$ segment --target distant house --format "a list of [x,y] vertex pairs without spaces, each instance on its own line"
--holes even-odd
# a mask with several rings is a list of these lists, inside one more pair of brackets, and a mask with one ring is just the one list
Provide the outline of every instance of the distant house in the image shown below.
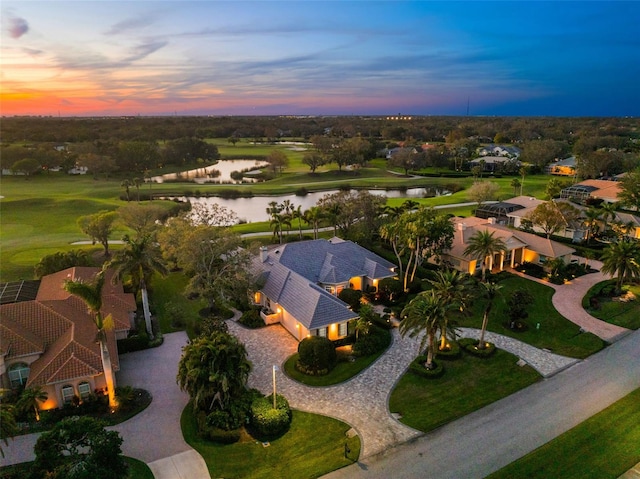
[[501,271],[507,268],[512,268],[525,262],[542,265],[550,259],[561,258],[565,263],[569,262],[574,249],[558,242],[529,233],[512,229],[506,226],[495,224],[494,219],[470,218],[457,218],[452,218],[455,228],[454,237],[451,249],[443,255],[443,261],[456,269],[473,274],[481,268],[482,260],[464,254],[470,238],[480,231],[486,231],[503,240],[508,250],[485,259],[489,269]]
[[390,149],[386,150],[386,159],[390,159],[394,156],[400,152],[405,151],[409,151],[414,154],[418,154],[418,150],[414,147],[397,147]]
[[[42,278],[34,299],[21,300],[19,296],[14,297],[17,302],[0,304],[0,381],[3,388],[40,387],[48,393],[48,400],[42,404],[42,410],[61,407],[76,397],[82,401],[95,391],[104,392],[106,385],[99,347],[95,340],[97,330],[84,302],[64,290],[64,280],[79,280],[90,281],[100,269],[76,266]],[[116,341],[126,337],[133,323],[136,306],[134,295],[123,292],[121,284],[111,284],[111,275],[107,274],[103,291],[103,316],[112,315],[115,329],[107,331],[107,342],[114,372],[120,370]]]
[[520,162],[515,158],[503,156],[482,156],[468,162],[470,168],[477,166],[482,166],[484,172],[496,172],[508,170],[517,170],[520,166]]
[[489,144],[485,146],[478,149],[477,152],[480,156],[494,156],[516,158],[520,156],[521,152],[520,148],[513,146],[499,145],[493,144]]
[[324,336],[330,339],[337,339],[348,335],[348,322],[358,317],[337,295],[346,287],[358,290],[373,291],[377,289],[379,280],[396,276],[395,265],[357,244],[335,237],[330,240],[312,240],[261,248],[260,254],[255,263],[256,272],[260,274],[264,284],[254,295],[254,302],[263,307],[262,316],[266,324],[281,323],[296,339],[301,340],[310,335]]
[[559,176],[564,176],[575,177],[577,173],[576,158],[574,156],[564,159],[555,161],[546,166],[545,171],[549,174]]
[[613,203],[618,202],[618,196],[622,189],[620,183],[616,181],[606,180],[599,180],[589,179],[563,189],[561,191],[560,197],[564,199],[569,199],[580,203],[584,203],[589,199],[600,199],[606,202]]

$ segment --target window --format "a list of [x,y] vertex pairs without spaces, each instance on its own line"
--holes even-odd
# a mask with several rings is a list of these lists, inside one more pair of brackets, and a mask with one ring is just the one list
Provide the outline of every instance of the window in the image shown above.
[[12,389],[17,387],[25,385],[29,375],[30,369],[28,365],[24,363],[18,363],[11,366],[9,370],[9,377]]
[[347,336],[347,324],[346,322],[344,323],[340,323],[338,326],[338,335],[341,337]]
[[90,386],[88,382],[83,382],[78,385],[78,389],[79,395],[82,400],[86,400],[89,397],[91,390]]
[[335,291],[334,287],[332,286],[325,286],[324,289],[328,292],[333,295]]
[[61,391],[63,403],[67,404],[71,403],[74,395],[74,391],[73,386],[69,385],[67,385],[62,387]]
[[318,336],[323,337],[327,337],[327,329],[326,327],[324,328],[319,328],[318,331]]

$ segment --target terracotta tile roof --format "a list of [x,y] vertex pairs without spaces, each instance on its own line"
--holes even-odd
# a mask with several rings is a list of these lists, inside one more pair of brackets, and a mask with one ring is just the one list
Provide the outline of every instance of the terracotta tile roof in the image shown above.
[[614,202],[618,201],[618,195],[622,190],[621,184],[619,182],[607,180],[601,180],[589,179],[576,184],[579,185],[597,188],[589,194],[590,196],[607,200],[610,200]]
[[[26,387],[64,381],[80,377],[94,376],[103,372],[99,346],[96,341],[97,329],[92,315],[83,301],[65,291],[63,287],[64,281],[68,279],[81,279],[89,282],[99,270],[95,268],[71,268],[42,278],[41,288],[36,300],[12,304],[0,305],[0,349],[6,354],[5,359],[15,358],[28,353],[43,353],[31,366],[31,370]],[[133,295],[124,293],[120,284],[112,285],[108,277],[105,283],[102,312],[103,316],[111,314],[114,322],[114,330],[107,331],[107,343],[114,371],[119,370],[119,361],[115,336],[115,330],[129,330],[129,312],[135,310],[135,300]]]

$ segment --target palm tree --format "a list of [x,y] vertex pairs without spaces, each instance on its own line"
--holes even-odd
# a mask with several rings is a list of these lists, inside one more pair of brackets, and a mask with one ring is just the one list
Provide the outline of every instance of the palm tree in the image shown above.
[[298,205],[294,212],[294,217],[298,219],[299,233],[299,239],[302,240],[302,222],[304,218],[304,216],[302,212],[302,205]]
[[421,204],[414,200],[408,199],[409,200],[405,200],[402,204],[404,211],[412,211],[416,209],[420,206],[420,205]]
[[133,284],[138,286],[142,298],[146,329],[150,338],[153,339],[153,331],[149,306],[147,285],[154,273],[158,273],[164,277],[168,272],[159,249],[148,235],[143,236],[137,239],[132,239],[127,235],[123,236],[124,248],[115,255],[112,260],[107,263],[106,268],[111,268],[114,272],[113,281],[118,280],[122,282],[125,277],[130,277]]
[[398,274],[399,278],[404,278],[404,271],[402,259],[402,255],[404,251],[404,239],[403,234],[407,225],[405,220],[406,214],[394,221],[387,222],[381,226],[379,231],[380,237],[390,243],[396,256],[398,264],[399,270]]
[[283,217],[283,224],[287,226],[287,236],[289,236],[291,227],[291,221],[294,217],[295,207],[291,200],[285,199],[282,204],[284,213]]
[[506,251],[506,246],[502,238],[494,237],[494,233],[487,230],[483,230],[477,232],[469,238],[467,246],[463,253],[466,256],[471,256],[481,260],[482,278],[482,282],[485,282],[486,277],[485,275],[486,269],[485,271],[486,258],[489,257],[491,266],[493,262],[492,259],[495,254]]
[[130,200],[130,188],[132,185],[131,181],[127,179],[126,179],[121,182],[121,186],[125,189],[127,200],[128,203]]
[[141,183],[142,185],[143,180],[140,178],[137,177],[133,179],[133,185],[134,185],[136,189],[137,201],[139,204],[140,200],[140,196],[139,192]]
[[585,216],[583,223],[587,228],[587,236],[586,241],[589,242],[591,236],[597,232],[598,228],[598,222],[601,217],[601,212],[599,208],[590,207],[584,212]]
[[282,217],[281,213],[283,209],[283,206],[275,201],[271,201],[266,209],[267,214],[270,216],[270,224],[274,229],[274,239],[278,238],[280,245],[282,242]]
[[115,383],[110,354],[107,345],[107,339],[106,332],[113,327],[113,323],[111,315],[103,317],[101,312],[102,306],[102,292],[105,280],[103,272],[99,272],[92,283],[85,283],[80,280],[67,280],[64,284],[64,289],[71,294],[78,297],[87,305],[89,314],[92,318],[97,329],[97,334],[96,339],[100,348],[101,358],[109,400],[109,405],[112,409],[117,407],[117,402],[115,396]]
[[23,390],[17,403],[17,407],[21,412],[27,413],[32,410],[34,410],[36,421],[40,421],[39,407],[39,403],[44,402],[48,399],[48,393],[38,386]]
[[521,181],[517,178],[513,178],[511,182],[511,185],[514,189],[514,195],[517,195],[517,192],[521,185]]
[[640,244],[636,241],[618,241],[609,245],[604,251],[601,259],[603,264],[601,271],[617,277],[616,288],[618,292],[622,292],[622,286],[625,281],[634,278],[640,278]]
[[314,239],[318,239],[318,235],[319,225],[323,217],[323,212],[321,208],[316,206],[313,206],[304,212],[303,217],[307,223],[312,225],[314,235]]
[[[0,404],[0,438],[5,445],[8,446],[8,438],[12,437],[18,434],[19,430],[15,417],[13,405],[4,404]],[[5,458],[4,450],[0,446],[0,455]]]
[[613,220],[616,216],[616,204],[614,203],[603,202],[599,207],[600,211],[600,216],[603,222],[603,231],[607,230],[609,219]]
[[483,319],[480,336],[477,348],[480,349],[485,349],[486,344],[484,338],[486,330],[488,323],[489,315],[492,309],[494,301],[498,293],[502,286],[498,285],[494,283],[482,283],[482,285],[485,289],[484,293],[487,300],[487,303],[484,310]]
[[403,310],[401,314],[403,318],[399,328],[400,333],[404,336],[408,333],[410,337],[415,337],[423,332],[423,336],[420,345],[421,352],[428,343],[426,363],[424,365],[426,369],[435,369],[433,363],[436,347],[436,336],[438,331],[443,329],[444,325],[447,308],[442,299],[435,291],[429,290],[418,294]]
[[447,340],[447,334],[454,319],[453,314],[462,313],[466,308],[466,304],[470,297],[468,293],[471,283],[469,275],[454,269],[437,271],[433,280],[429,280],[432,289],[440,297],[447,308],[447,313],[445,317],[445,321],[439,349],[443,350],[448,347]]
[[216,403],[224,410],[230,399],[237,398],[245,390],[247,381],[251,368],[244,345],[236,338],[226,333],[217,331],[209,336],[201,336],[193,340],[183,348],[183,355],[179,363],[177,379],[179,387],[188,393],[192,399],[194,410],[211,411]]

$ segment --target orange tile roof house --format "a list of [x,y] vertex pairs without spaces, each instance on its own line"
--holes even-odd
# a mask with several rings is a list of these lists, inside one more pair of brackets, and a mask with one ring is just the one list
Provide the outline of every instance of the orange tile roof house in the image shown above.
[[[100,269],[87,267],[74,267],[43,277],[35,300],[0,305],[0,379],[2,387],[40,387],[48,393],[48,400],[42,405],[42,409],[58,408],[69,402],[76,396],[82,400],[95,390],[102,390],[106,387],[99,346],[96,341],[97,329],[84,302],[63,289],[65,280],[76,280],[91,281]],[[114,329],[107,332],[107,343],[114,372],[119,369],[116,339],[125,338],[132,325],[136,305],[134,296],[123,291],[122,284],[111,284],[111,276],[108,272],[103,291],[103,303],[102,314],[113,316]]]
[[455,231],[451,249],[442,256],[444,262],[461,271],[473,274],[481,267],[482,260],[465,255],[464,251],[468,245],[469,238],[479,231],[488,231],[498,238],[502,239],[506,246],[507,251],[488,258],[488,268],[501,270],[521,264],[525,262],[543,264],[549,259],[562,258],[565,263],[569,262],[572,254],[575,250],[561,243],[529,233],[512,229],[506,226],[495,224],[492,218],[484,219],[475,217],[465,218],[452,218],[455,227]]
[[618,196],[622,189],[620,182],[616,181],[589,179],[565,188],[561,192],[561,198],[573,199],[580,202],[584,202],[589,198],[600,199],[606,202],[613,203],[619,201]]

